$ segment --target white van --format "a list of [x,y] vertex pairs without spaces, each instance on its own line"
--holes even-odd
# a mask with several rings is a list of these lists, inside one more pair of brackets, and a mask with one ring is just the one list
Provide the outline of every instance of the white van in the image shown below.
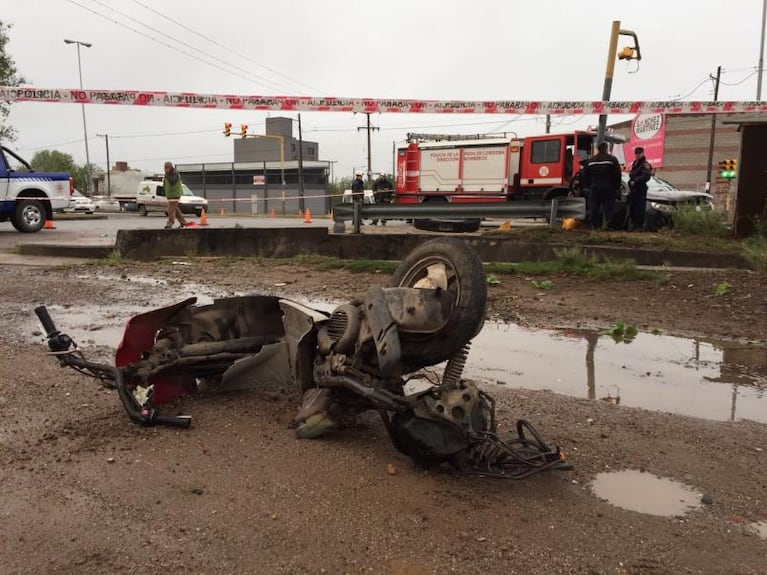
[[[162,181],[144,180],[138,186],[136,197],[137,210],[142,216],[146,216],[149,212],[158,212],[167,213],[167,199],[166,199]],[[204,209],[207,213],[208,207],[208,203],[206,199],[195,195],[186,185],[182,183],[182,195],[179,201],[179,205],[180,209],[183,214],[194,214],[199,217]]]

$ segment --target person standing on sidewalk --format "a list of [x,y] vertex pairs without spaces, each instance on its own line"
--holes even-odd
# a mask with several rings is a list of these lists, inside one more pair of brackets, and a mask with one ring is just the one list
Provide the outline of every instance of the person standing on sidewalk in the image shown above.
[[363,174],[359,172],[355,174],[355,178],[351,185],[351,193],[353,204],[353,233],[360,233],[360,227],[362,224],[361,209],[364,198],[364,183],[362,178]]
[[583,171],[582,178],[582,185],[590,190],[588,199],[589,221],[593,229],[599,229],[610,226],[614,213],[615,200],[621,183],[621,172],[620,165],[616,157],[608,153],[608,144],[604,141],[600,141],[597,146],[598,153],[590,158]]
[[648,187],[648,182],[652,175],[652,167],[645,156],[643,147],[635,147],[635,158],[629,175],[628,214],[628,218],[631,222],[631,229],[641,231],[643,230],[645,220],[646,202]]
[[179,229],[184,227],[188,224],[179,207],[179,200],[182,194],[182,184],[181,179],[173,164],[169,161],[164,163],[164,169],[165,175],[163,181],[163,187],[168,206],[168,219],[164,229],[171,229],[177,219],[179,223]]

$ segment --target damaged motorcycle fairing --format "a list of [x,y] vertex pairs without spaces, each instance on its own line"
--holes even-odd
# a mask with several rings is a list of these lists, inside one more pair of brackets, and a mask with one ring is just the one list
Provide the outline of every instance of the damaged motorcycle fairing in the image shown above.
[[[498,438],[493,398],[462,377],[470,342],[484,322],[486,290],[483,266],[469,245],[448,237],[423,242],[402,261],[389,287],[371,286],[363,297],[337,306],[330,314],[278,296],[254,295],[218,299],[208,305],[197,305],[195,298],[132,317],[116,352],[115,367],[85,361],[67,336],[58,332],[43,307],[36,310],[48,334],[49,346],[63,364],[103,379],[113,379],[130,418],[145,425],[160,423],[188,426],[188,418],[160,417],[156,407],[183,395],[268,387],[293,388],[303,399],[293,424],[299,438],[315,438],[341,426],[346,419],[366,410],[378,410],[395,447],[419,463],[429,465],[447,463],[462,471],[517,478],[546,469],[570,469],[559,449],[550,449],[528,422],[517,422],[517,437],[506,441]],[[404,395],[405,380],[419,370],[447,361],[441,382],[420,393]]]

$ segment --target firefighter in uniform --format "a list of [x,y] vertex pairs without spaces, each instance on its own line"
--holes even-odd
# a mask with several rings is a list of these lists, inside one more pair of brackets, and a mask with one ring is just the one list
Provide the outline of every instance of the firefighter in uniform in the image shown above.
[[589,190],[589,222],[593,229],[600,229],[605,225],[610,226],[614,211],[615,202],[621,183],[621,172],[620,165],[616,157],[608,153],[608,144],[601,140],[597,145],[598,153],[590,158],[583,171],[581,185]]

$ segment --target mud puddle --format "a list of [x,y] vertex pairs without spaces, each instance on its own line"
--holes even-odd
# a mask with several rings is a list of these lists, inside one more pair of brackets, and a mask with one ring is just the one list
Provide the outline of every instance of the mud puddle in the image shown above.
[[628,343],[588,330],[553,330],[527,329],[514,324],[487,322],[482,331],[473,341],[464,375],[486,382],[533,389],[548,389],[562,394],[717,420],[749,419],[767,423],[767,350],[763,347],[744,344],[709,342],[670,336],[640,333]]
[[680,516],[701,506],[700,500],[701,496],[685,484],[666,478],[662,478],[655,475],[637,470],[623,470],[625,471],[599,473],[591,484],[591,491],[598,497],[617,507],[646,514],[669,517]]
[[[717,420],[749,419],[767,423],[767,350],[762,347],[739,344],[709,342],[669,336],[640,333],[628,343],[588,330],[550,330],[530,329],[507,323],[487,322],[472,344],[465,375],[481,382],[533,389],[546,389],[568,395]],[[168,286],[167,281],[154,278],[131,277],[132,291],[145,285],[158,286],[161,295],[154,294],[152,303],[112,304],[105,306],[50,307],[51,314],[59,329],[70,335],[81,347],[90,345],[115,347],[121,339],[125,323],[132,316],[197,295],[199,304],[211,303],[217,297],[246,295],[242,293],[220,293],[201,285]],[[309,300],[298,297],[294,300],[316,309],[329,312],[336,308],[337,302]],[[41,332],[36,318],[31,316],[25,333]]]

